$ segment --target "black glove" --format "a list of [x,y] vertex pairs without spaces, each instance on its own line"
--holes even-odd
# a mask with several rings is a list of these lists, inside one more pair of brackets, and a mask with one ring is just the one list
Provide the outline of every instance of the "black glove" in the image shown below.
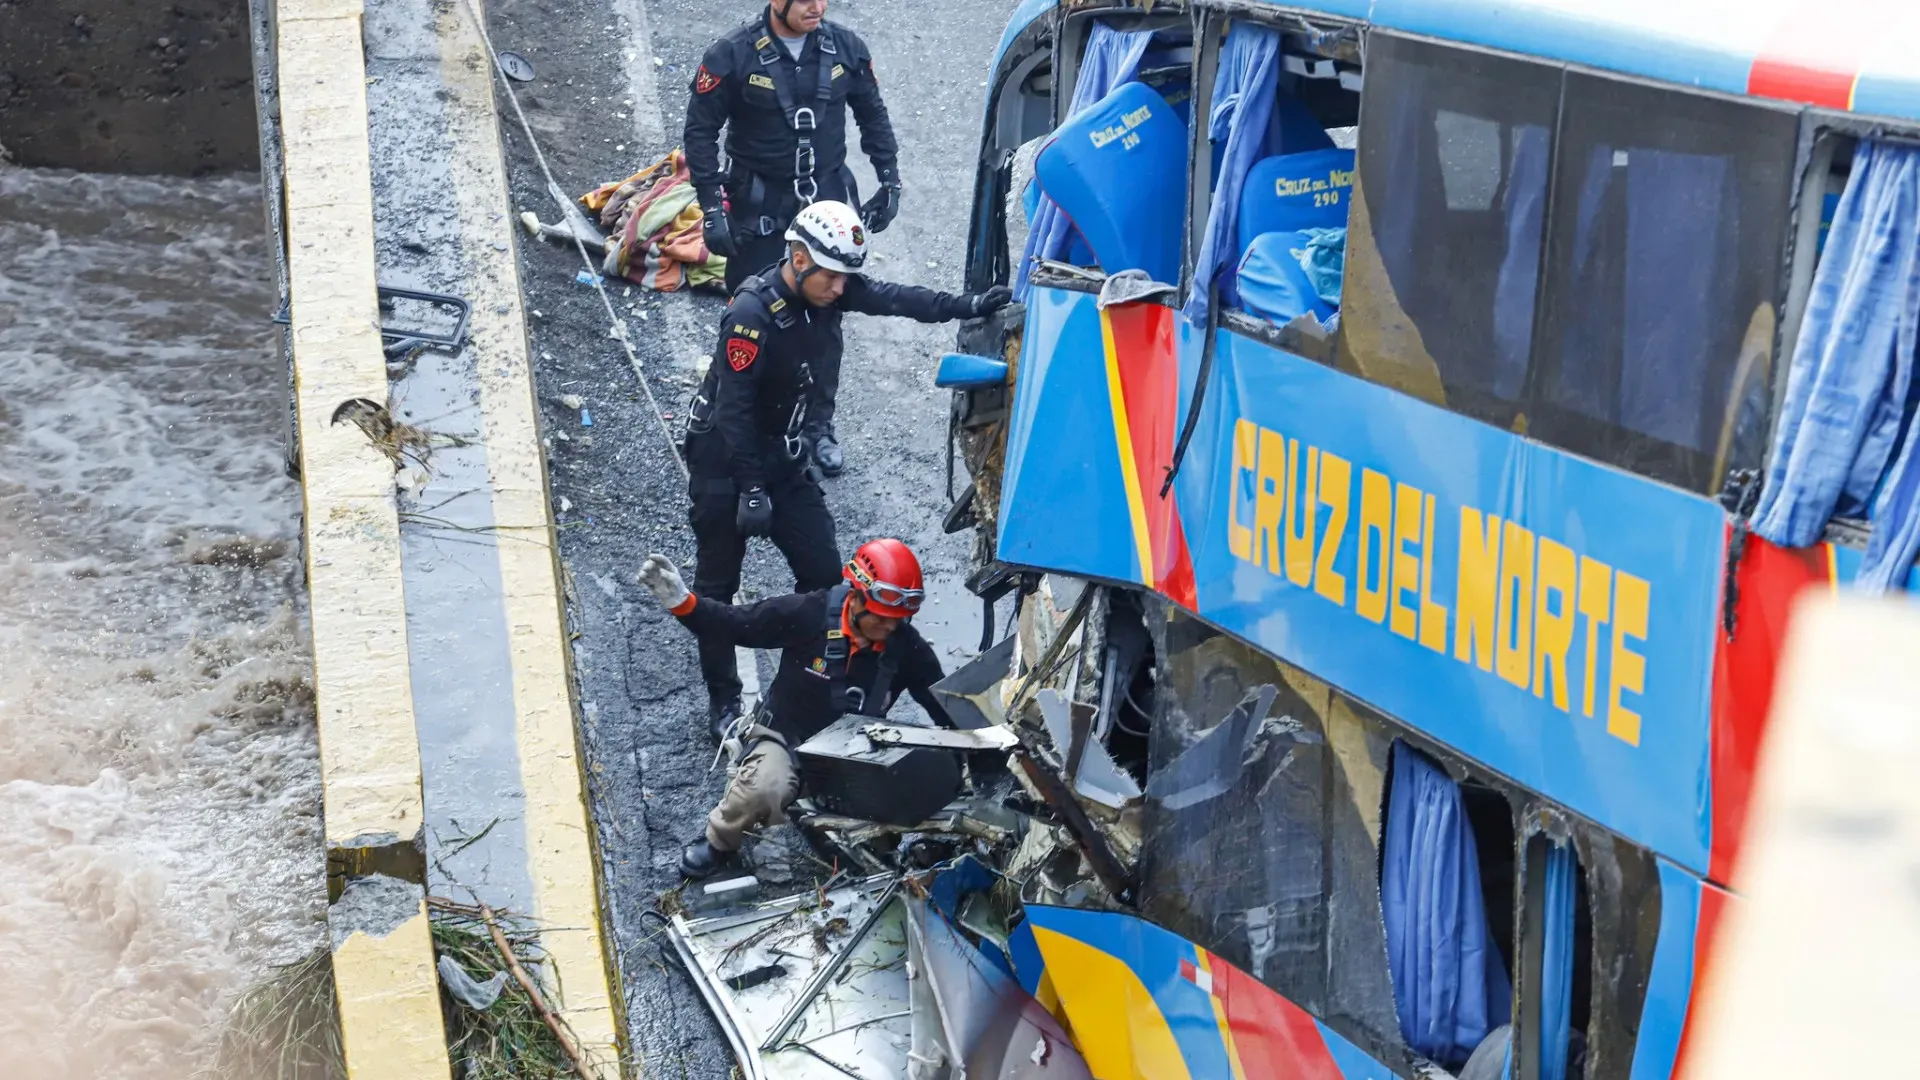
[[860,209],[861,218],[871,232],[877,234],[885,231],[899,214],[902,191],[901,183],[897,179],[882,181],[879,189]]
[[723,257],[733,257],[737,254],[724,204],[717,202],[706,208],[702,221],[703,237],[707,247],[712,254]]
[[736,516],[736,528],[744,537],[768,536],[772,526],[773,509],[770,497],[762,487],[753,487],[739,495]]
[[1009,287],[996,285],[981,293],[966,295],[963,299],[969,305],[970,317],[977,318],[997,312],[1011,303],[1013,294]]

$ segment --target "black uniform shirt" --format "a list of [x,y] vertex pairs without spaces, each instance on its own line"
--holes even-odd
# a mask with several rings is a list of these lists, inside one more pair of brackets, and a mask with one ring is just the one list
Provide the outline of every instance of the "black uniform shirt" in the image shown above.
[[717,347],[700,392],[712,404],[711,426],[726,440],[731,477],[741,490],[765,485],[776,470],[798,470],[799,464],[787,458],[782,442],[805,386],[802,367],[837,346],[844,312],[907,317],[931,324],[968,317],[970,301],[964,297],[915,286],[903,286],[851,275],[839,300],[832,307],[811,308],[774,268],[744,284],[722,317]]
[[[846,154],[846,111],[850,105],[861,130],[861,146],[883,181],[897,177],[898,146],[873,70],[869,47],[851,31],[825,21],[809,35],[797,61],[773,35],[770,7],[756,20],[723,37],[708,50],[694,78],[683,140],[692,182],[703,205],[712,206],[726,177],[720,170],[719,137],[722,125],[728,125],[727,153],[736,167],[778,182],[795,178],[797,137],[776,91],[774,78],[788,78],[794,105],[813,109],[818,127],[812,134],[816,179],[831,176],[844,167]],[[823,103],[819,97],[821,64],[828,65],[829,96]],[[834,52],[826,53],[820,41],[830,35]]]
[[[680,621],[702,639],[755,649],[783,649],[777,674],[766,696],[774,729],[795,748],[843,715],[834,708],[826,638],[828,604],[836,589],[776,597],[748,605],[728,605],[700,598]],[[938,725],[952,727],[951,719],[930,688],[945,675],[936,653],[910,623],[902,623],[883,647],[898,665],[884,701],[873,699],[880,654],[871,648],[850,651],[847,661],[847,683],[864,691],[869,699],[868,715],[883,716],[904,688]]]

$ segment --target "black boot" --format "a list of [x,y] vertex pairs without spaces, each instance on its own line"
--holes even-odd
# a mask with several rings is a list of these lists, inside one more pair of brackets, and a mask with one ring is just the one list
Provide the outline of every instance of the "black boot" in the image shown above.
[[812,450],[814,459],[823,474],[828,477],[837,477],[843,472],[845,463],[842,451],[838,444],[833,429],[829,426],[815,430],[812,435]]
[[725,739],[742,713],[741,702],[736,698],[720,701],[711,701],[709,707],[709,731],[715,746],[719,746]]
[[692,881],[703,881],[736,862],[737,853],[721,851],[715,848],[704,837],[683,848],[680,865],[683,875]]

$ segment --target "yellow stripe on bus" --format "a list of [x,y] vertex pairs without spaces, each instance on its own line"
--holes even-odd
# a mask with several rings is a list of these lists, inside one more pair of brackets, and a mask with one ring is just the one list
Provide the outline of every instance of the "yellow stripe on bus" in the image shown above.
[[1100,318],[1105,366],[1122,477],[1124,482],[1135,545],[1141,571],[1141,581],[1148,588],[1155,588],[1153,555],[1142,494],[1137,471],[1124,391],[1119,373],[1117,352],[1111,320],[1106,312],[1101,311]]

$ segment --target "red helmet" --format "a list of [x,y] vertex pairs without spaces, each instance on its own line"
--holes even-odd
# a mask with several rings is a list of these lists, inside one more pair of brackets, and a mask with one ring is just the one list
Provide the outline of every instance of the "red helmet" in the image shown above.
[[924,599],[923,576],[918,559],[902,541],[890,538],[868,541],[856,551],[843,570],[843,576],[863,598],[868,611],[886,618],[908,619],[918,611]]

